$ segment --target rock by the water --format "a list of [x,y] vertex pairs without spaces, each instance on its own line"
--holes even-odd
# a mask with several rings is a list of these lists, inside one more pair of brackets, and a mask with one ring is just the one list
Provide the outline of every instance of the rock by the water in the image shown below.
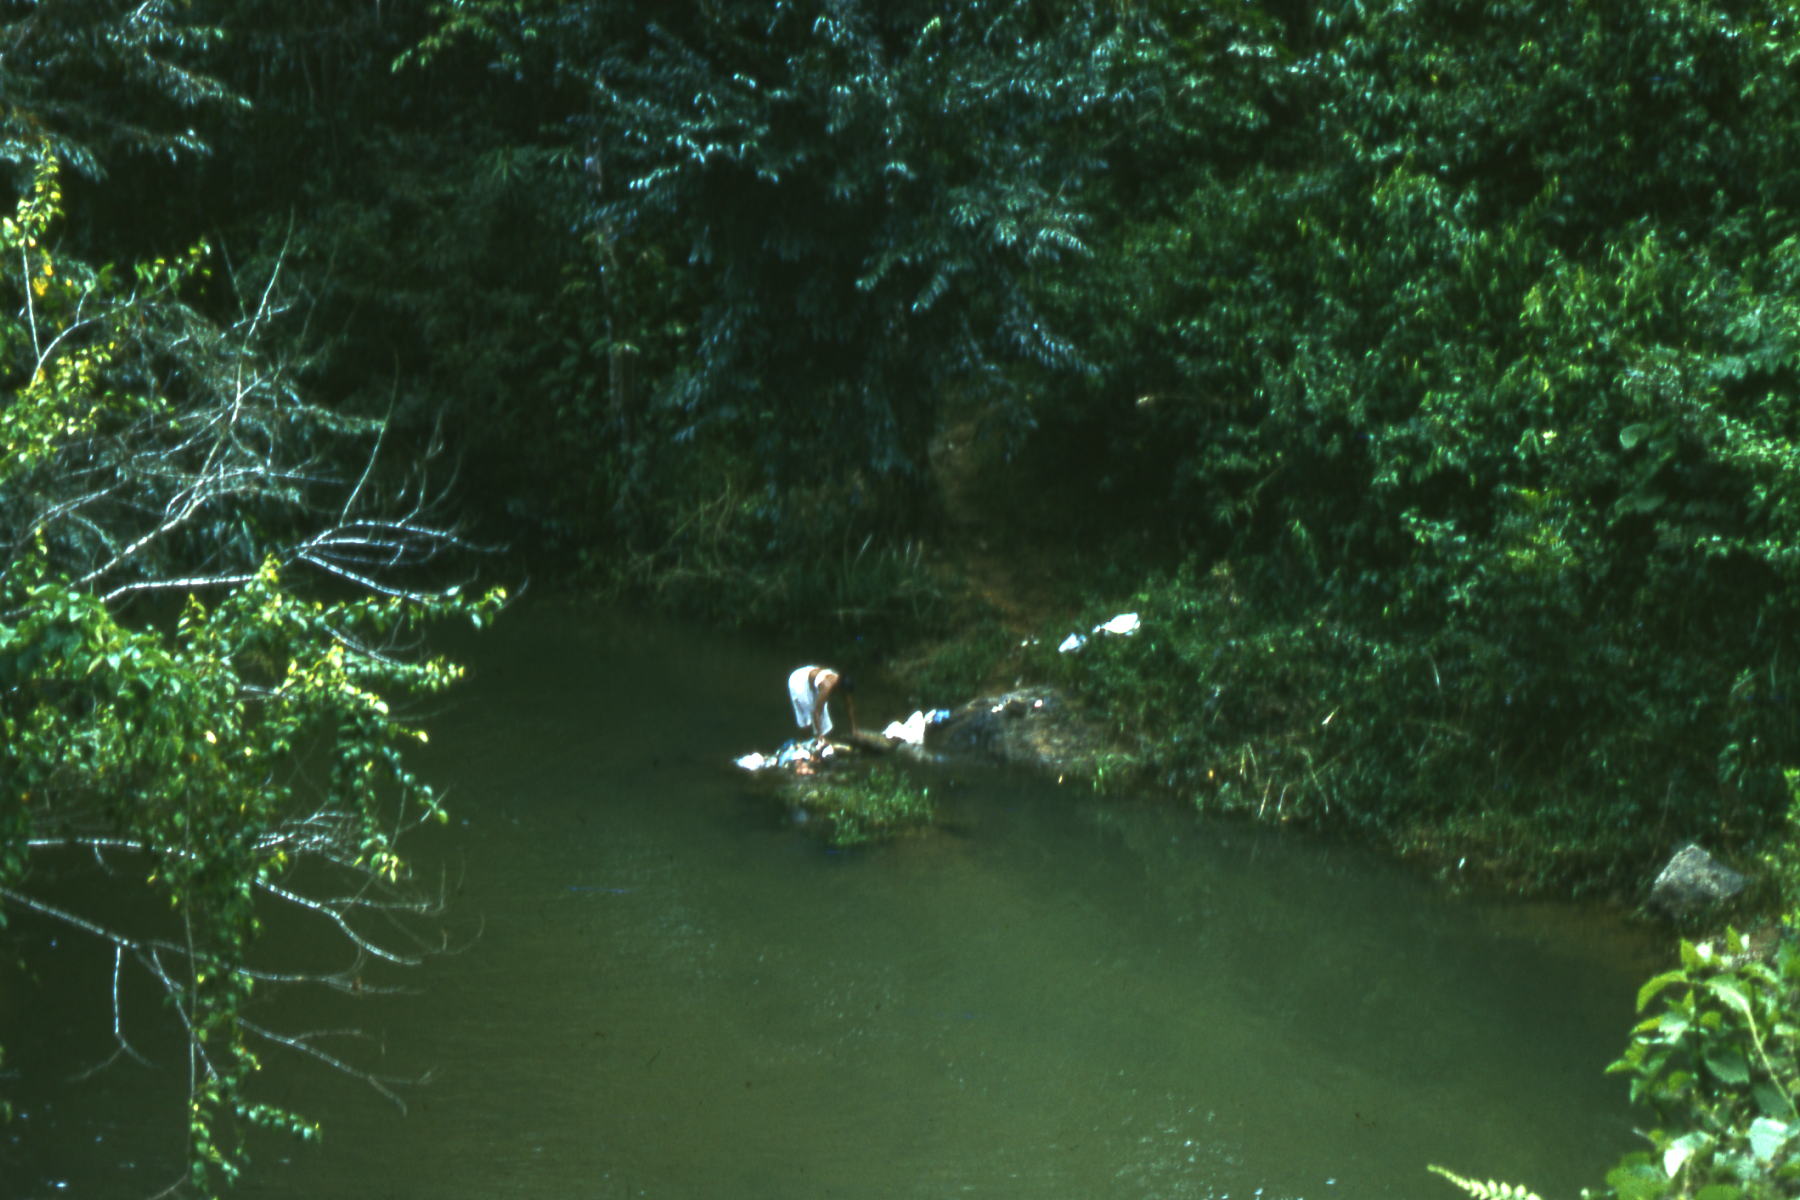
[[1678,919],[1695,916],[1736,896],[1749,884],[1746,877],[1722,864],[1697,845],[1690,843],[1678,851],[1658,875],[1652,886],[1650,897],[1651,905]]
[[996,696],[978,698],[949,713],[943,721],[928,731],[925,746],[936,753],[978,758],[1079,776],[1091,776],[1098,756],[1116,749],[1109,737],[1054,688],[1039,686],[1019,689]]

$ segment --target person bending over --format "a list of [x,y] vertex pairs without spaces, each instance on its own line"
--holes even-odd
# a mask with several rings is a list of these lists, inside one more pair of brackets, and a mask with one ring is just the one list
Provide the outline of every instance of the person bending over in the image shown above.
[[834,727],[828,705],[833,696],[843,696],[851,734],[855,735],[857,729],[854,699],[855,683],[850,677],[828,667],[802,666],[789,674],[788,688],[796,725],[803,729],[810,729],[815,746],[820,746]]

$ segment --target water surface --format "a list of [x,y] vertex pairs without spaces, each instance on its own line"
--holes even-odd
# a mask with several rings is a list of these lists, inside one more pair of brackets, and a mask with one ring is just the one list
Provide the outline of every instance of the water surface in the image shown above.
[[[433,724],[428,774],[449,789],[453,823],[415,847],[422,864],[446,868],[456,901],[446,925],[458,950],[407,976],[410,996],[279,1001],[266,1015],[292,1029],[359,1024],[374,1040],[345,1051],[386,1074],[431,1077],[404,1089],[405,1115],[360,1085],[270,1050],[267,1096],[326,1119],[323,1145],[264,1140],[239,1197],[283,1197],[1095,1197],[1316,1200],[1461,1194],[1424,1172],[1429,1161],[1573,1196],[1635,1142],[1620,1082],[1601,1075],[1630,1026],[1642,944],[1592,913],[1461,900],[1369,855],[998,771],[946,767],[929,779],[955,830],[856,855],[826,853],[726,764],[786,737],[785,672],[809,655],[624,617],[582,617],[526,608],[473,648],[474,681]],[[22,1096],[0,1194],[118,1196],[166,1179],[149,1105],[176,1072],[123,1064],[78,1087],[55,1084]],[[72,1004],[32,1037],[105,1042],[104,1006]],[[57,979],[9,985],[24,1007],[51,1005]],[[877,690],[863,697],[864,717],[888,718]]]

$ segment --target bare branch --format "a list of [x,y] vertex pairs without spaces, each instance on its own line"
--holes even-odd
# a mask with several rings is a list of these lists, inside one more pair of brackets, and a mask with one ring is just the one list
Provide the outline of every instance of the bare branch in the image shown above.
[[[109,426],[75,433],[59,449],[57,470],[15,494],[35,498],[37,510],[0,514],[23,538],[40,529],[55,540],[78,585],[94,587],[110,605],[144,593],[237,586],[252,578],[270,550],[282,565],[302,563],[372,593],[411,600],[440,599],[449,589],[417,582],[417,572],[450,555],[484,550],[430,514],[445,503],[446,485],[430,486],[421,461],[398,487],[378,488],[394,409],[380,419],[351,417],[306,401],[291,385],[289,364],[262,355],[258,341],[289,307],[282,302],[288,246],[283,247],[245,315],[230,329],[216,328],[171,300],[151,308],[159,333],[120,335],[122,360],[144,376],[136,389],[149,399],[127,402],[102,413]],[[49,333],[34,306],[27,311],[40,367],[112,319],[106,313],[140,306],[134,295]],[[268,537],[218,537],[208,523],[241,523],[247,515],[265,530],[312,526],[311,532],[272,546]],[[423,459],[439,445],[434,433]]]
[[394,1084],[423,1084],[429,1080],[429,1074],[413,1079],[379,1076],[355,1067],[344,1060],[312,1044],[311,1039],[329,1036],[368,1037],[361,1031],[317,1031],[295,1035],[285,1035],[268,1029],[246,1019],[239,1018],[244,1029],[268,1040],[288,1047],[318,1060],[349,1076],[359,1079],[391,1102],[403,1113],[408,1111],[406,1103],[387,1085]]
[[[68,910],[9,888],[0,887],[0,900],[57,921],[110,943],[114,947],[115,956],[127,950],[163,987],[188,1034],[189,1053],[203,1064],[207,1074],[212,1077],[216,1072],[194,1028],[188,1010],[180,1002],[189,994],[168,971],[162,960],[162,951],[179,948],[165,941],[129,937]],[[117,1012],[115,1008],[115,1033],[117,1029]]]
[[264,879],[258,883],[259,889],[293,904],[317,913],[335,925],[343,935],[362,951],[379,958],[401,965],[418,965],[423,959],[390,951],[371,941],[354,929],[338,908],[328,903],[315,901]]
[[106,603],[111,604],[128,595],[139,592],[178,590],[192,591],[207,588],[233,586],[249,582],[257,577],[254,573],[245,573],[138,581],[118,587],[104,594],[102,598]]
[[111,943],[117,948],[137,950],[141,944],[136,940],[126,937],[74,913],[9,888],[0,887],[0,900],[4,900],[17,906],[64,923]]
[[[320,898],[308,896],[265,879],[257,882],[259,891],[326,918],[340,929],[361,954],[404,965],[417,965],[422,959],[384,948],[350,926],[345,913],[358,909],[392,915],[432,916],[444,912],[443,898],[385,898],[368,894],[377,881],[365,875],[363,889],[353,894]],[[339,825],[320,827],[326,813],[316,813],[298,828],[287,828],[257,839],[257,851],[268,854],[280,848],[323,857],[348,835],[348,818],[341,818]],[[156,847],[137,839],[98,835],[71,834],[27,839],[26,846],[32,850],[86,848],[104,863],[103,852],[108,850],[200,861],[199,855],[171,847]],[[20,894],[17,902],[132,950],[148,945],[169,947],[170,943],[130,938],[73,914]],[[360,870],[351,859],[332,859],[354,870]],[[12,894],[0,890],[0,899]]]
[[114,945],[111,985],[112,1029],[115,1046],[113,1053],[97,1064],[71,1077],[71,1082],[79,1082],[91,1078],[113,1064],[123,1054],[146,1066],[153,1065],[128,1042],[123,1033],[119,982],[125,950],[124,946]]

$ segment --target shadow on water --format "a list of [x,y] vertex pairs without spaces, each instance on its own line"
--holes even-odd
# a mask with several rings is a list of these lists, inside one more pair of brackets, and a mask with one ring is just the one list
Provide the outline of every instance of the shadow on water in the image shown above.
[[[959,830],[857,854],[829,854],[768,810],[726,764],[733,755],[786,737],[782,677],[799,659],[726,637],[616,619],[578,620],[541,609],[523,612],[473,649],[474,679],[457,708],[435,720],[429,773],[449,789],[453,823],[414,846],[420,861],[445,863],[457,891],[449,926],[474,940],[413,973],[414,994],[352,1002],[310,1000],[288,1023],[357,1023],[372,1033],[382,1072],[432,1077],[404,1091],[408,1113],[329,1071],[269,1056],[271,1096],[327,1121],[322,1146],[265,1140],[239,1197],[1028,1197],[1363,1198],[1458,1194],[1423,1172],[1428,1161],[1572,1195],[1635,1142],[1619,1084],[1600,1072],[1623,1043],[1644,961],[1627,933],[1577,909],[1497,905],[1450,897],[1385,863],[1345,849],[1199,819],[1166,805],[1107,802],[1036,779],[977,769],[945,770],[933,791]],[[117,1096],[63,1119],[59,1093],[24,1101],[39,1179],[69,1182],[53,1195],[114,1195],[119,1177],[69,1167]]]

